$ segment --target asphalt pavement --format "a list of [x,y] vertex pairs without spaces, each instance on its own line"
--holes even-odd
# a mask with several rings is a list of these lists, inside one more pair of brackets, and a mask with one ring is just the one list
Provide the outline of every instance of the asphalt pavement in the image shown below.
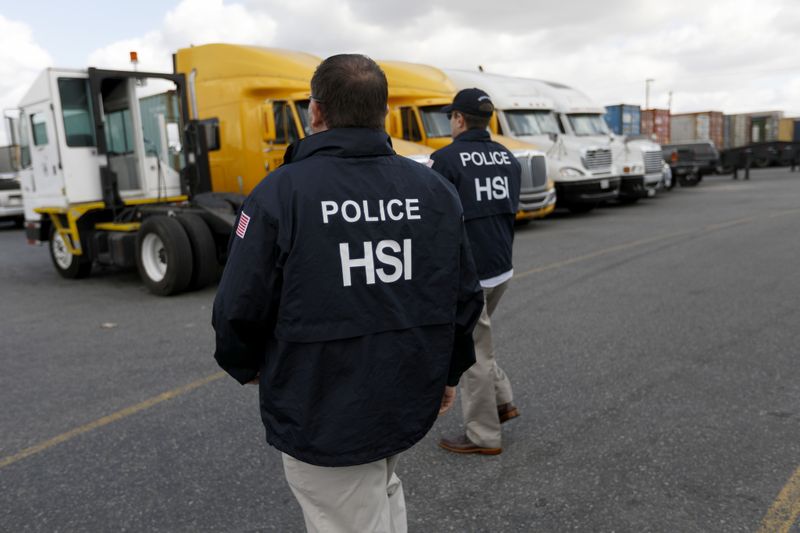
[[[608,206],[579,217],[563,213],[519,227],[515,244],[515,276],[493,319],[498,361],[511,378],[521,416],[504,425],[503,454],[494,457],[453,455],[436,447],[438,438],[461,430],[458,408],[440,419],[426,438],[401,456],[398,471],[405,488],[410,532],[642,532],[755,532],[800,464],[800,235],[800,173],[771,169],[752,172],[750,182],[710,176],[695,188],[680,188],[630,206]],[[87,280],[63,280],[53,271],[46,248],[27,245],[20,229],[0,227],[0,531],[303,532],[302,515],[284,480],[280,454],[265,443],[254,387],[243,387],[219,372],[214,362],[210,311],[215,288],[164,299],[149,294],[133,271],[100,270]],[[800,501],[788,500],[788,509],[800,512]]]

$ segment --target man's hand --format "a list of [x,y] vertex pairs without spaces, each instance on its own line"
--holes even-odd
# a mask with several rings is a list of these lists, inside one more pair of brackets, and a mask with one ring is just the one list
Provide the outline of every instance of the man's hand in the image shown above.
[[260,377],[260,373],[259,373],[250,381],[246,382],[246,385],[258,385],[259,383]]
[[456,395],[456,387],[446,386],[444,392],[442,399],[441,405],[438,414],[440,416],[444,414],[451,408],[454,403]]

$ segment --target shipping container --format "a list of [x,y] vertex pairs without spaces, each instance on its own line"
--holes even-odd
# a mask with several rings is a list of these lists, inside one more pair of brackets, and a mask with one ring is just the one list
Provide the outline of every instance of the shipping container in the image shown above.
[[647,109],[640,112],[640,132],[645,135],[654,136],[657,143],[662,144],[668,144],[670,141],[670,112],[666,109]]
[[620,105],[606,106],[606,111],[605,120],[611,130],[618,135],[640,135],[640,106],[634,105],[618,104]]
[[767,111],[769,112],[748,113],[751,125],[750,130],[750,139],[752,143],[761,142],[772,142],[778,140],[779,127],[781,118],[783,117],[783,112],[779,111]]
[[701,112],[670,115],[670,142],[677,143],[705,140],[711,140],[718,147],[722,147],[724,143],[723,138],[723,113],[715,111]]
[[797,119],[793,118],[784,118],[780,120],[779,126],[778,139],[780,141],[790,142],[794,140],[795,126]]
[[750,116],[747,114],[737,114],[733,115],[724,115],[723,142],[723,148],[727,149],[745,146],[750,143]]

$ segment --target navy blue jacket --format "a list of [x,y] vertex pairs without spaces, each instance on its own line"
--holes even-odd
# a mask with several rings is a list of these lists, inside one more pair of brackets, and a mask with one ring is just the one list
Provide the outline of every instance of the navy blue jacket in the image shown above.
[[216,333],[216,361],[242,384],[259,375],[261,412],[269,444],[299,460],[320,466],[344,466],[366,463],[391,456],[412,446],[426,434],[436,419],[445,384],[455,385],[464,371],[475,362],[471,333],[482,308],[482,296],[464,227],[461,204],[453,186],[431,169],[395,154],[386,133],[349,127],[314,134],[290,147],[283,166],[267,176],[246,199],[231,237],[229,257],[214,304],[213,323]]
[[518,161],[504,146],[491,140],[489,132],[483,129],[472,129],[458,135],[451,144],[432,154],[433,168],[444,176],[456,186],[463,206],[467,231],[480,280],[485,280],[512,271],[512,253],[514,233],[514,219],[518,208],[521,183],[521,167]]

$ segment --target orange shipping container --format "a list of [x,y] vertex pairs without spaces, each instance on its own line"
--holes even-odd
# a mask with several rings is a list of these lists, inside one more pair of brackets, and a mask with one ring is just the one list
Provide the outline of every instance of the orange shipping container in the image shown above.
[[662,144],[668,144],[670,141],[670,114],[668,109],[649,109],[647,110],[641,110],[641,134],[650,136],[654,135],[657,143]]

